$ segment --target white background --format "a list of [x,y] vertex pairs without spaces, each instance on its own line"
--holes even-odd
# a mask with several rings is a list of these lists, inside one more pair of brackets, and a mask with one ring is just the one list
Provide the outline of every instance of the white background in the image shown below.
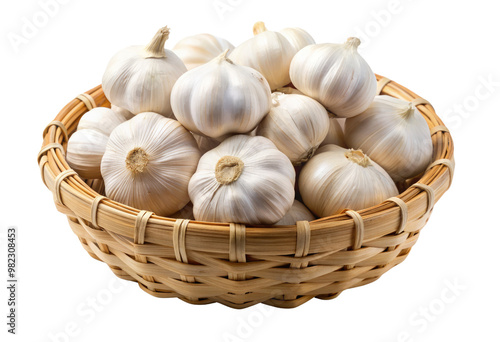
[[[38,341],[173,341],[180,340],[223,341],[445,341],[498,340],[500,293],[497,288],[500,231],[496,215],[498,207],[498,145],[500,77],[500,61],[498,9],[488,0],[462,1],[409,0],[343,1],[276,1],[236,0],[174,1],[64,1],[44,20],[42,0],[2,1],[0,8],[1,38],[0,72],[1,86],[1,177],[0,322],[2,341]],[[454,138],[457,168],[453,186],[437,204],[432,217],[406,261],[372,284],[347,291],[332,301],[313,300],[298,308],[286,311],[261,305],[238,311],[217,304],[193,306],[176,299],[157,299],[146,294],[134,284],[116,279],[106,265],[90,258],[68,226],[65,216],[56,211],[50,191],[42,185],[36,160],[43,129],[72,98],[98,84],[108,60],[116,51],[129,45],[145,44],[159,27],[168,24],[172,29],[168,49],[184,36],[205,32],[225,37],[236,45],[251,36],[253,22],[264,20],[271,30],[298,25],[310,32],[318,42],[343,42],[348,36],[361,35],[364,47],[361,52],[376,72],[403,84],[431,102],[450,129]],[[7,335],[6,246],[5,231],[10,224],[19,229],[19,278],[18,336]],[[40,26],[28,37],[22,30],[27,21]],[[15,34],[23,39],[17,46],[10,41]],[[213,5],[227,4],[224,12],[217,11]],[[492,83],[488,89],[482,83],[489,78]],[[98,307],[88,306],[94,297]]]

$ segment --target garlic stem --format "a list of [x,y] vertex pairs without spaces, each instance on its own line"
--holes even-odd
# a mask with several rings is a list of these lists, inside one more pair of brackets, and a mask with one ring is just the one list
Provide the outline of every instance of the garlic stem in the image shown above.
[[345,152],[345,157],[352,162],[353,162],[363,167],[367,167],[372,165],[370,160],[368,156],[364,154],[361,150],[356,150],[350,149],[349,151]]
[[147,58],[162,58],[166,57],[164,49],[165,44],[169,37],[170,29],[166,26],[158,30],[158,31],[150,42],[145,48],[145,50],[147,53]]
[[215,175],[216,179],[219,183],[223,185],[230,184],[237,180],[241,174],[243,170],[244,165],[243,161],[239,158],[234,156],[224,156],[217,162],[215,170]]
[[234,64],[234,62],[227,57],[229,56],[227,56],[230,50],[231,49],[226,49],[225,51],[218,56],[218,61],[219,63],[223,61],[227,62],[231,64]]
[[413,106],[410,102],[408,105],[408,107],[405,111],[401,113],[401,117],[406,120],[407,119],[408,119],[412,116],[413,112]]
[[144,172],[145,169],[149,161],[149,157],[147,153],[141,148],[135,148],[129,152],[126,158],[126,166],[132,173],[134,175]]
[[258,22],[256,22],[253,27],[253,34],[256,35],[257,35],[266,31],[267,31],[267,29],[264,23],[265,22],[260,21]]
[[348,38],[345,44],[348,47],[350,47],[356,50],[359,46],[361,43],[360,39],[356,37],[352,37]]

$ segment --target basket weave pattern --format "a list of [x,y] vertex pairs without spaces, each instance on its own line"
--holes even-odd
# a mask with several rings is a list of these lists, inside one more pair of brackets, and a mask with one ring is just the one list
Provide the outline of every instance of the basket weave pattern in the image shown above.
[[68,138],[76,129],[80,116],[96,106],[110,106],[100,86],[80,95],[65,106],[43,132],[44,142],[38,158],[42,178],[46,186],[52,191],[57,210],[66,215],[70,226],[90,256],[107,264],[119,278],[137,282],[144,291],[156,297],[177,297],[192,304],[220,303],[235,308],[243,308],[259,303],[288,308],[299,306],[312,298],[328,299],[335,298],[344,290],[373,282],[390,269],[404,260],[419,237],[419,232],[428,220],[435,204],[450,186],[453,175],[453,144],[450,134],[429,103],[395,82],[377,75],[379,93],[411,101],[416,105],[427,121],[431,131],[434,148],[433,162],[424,174],[413,180],[407,181],[406,188],[400,195],[376,206],[358,211],[347,210],[342,214],[307,222],[298,222],[293,226],[271,227],[248,227],[238,224],[201,222],[161,217],[146,211],[140,211],[104,197],[102,180],[83,180],[66,163],[65,154]]

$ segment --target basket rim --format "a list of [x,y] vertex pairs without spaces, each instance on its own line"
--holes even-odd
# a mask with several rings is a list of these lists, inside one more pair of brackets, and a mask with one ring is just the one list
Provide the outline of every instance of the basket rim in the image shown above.
[[[111,106],[103,92],[101,86],[97,86],[69,102],[43,132],[43,143],[38,159],[42,180],[54,195],[57,209],[70,216],[77,216],[92,222],[92,203],[98,198],[95,214],[99,221],[99,228],[133,241],[135,232],[135,223],[140,210],[101,196],[70,168],[65,159],[68,137],[75,131],[80,117],[94,106]],[[448,166],[454,163],[452,138],[431,104],[403,86],[382,76],[376,75],[379,87],[379,93],[414,102],[420,112],[426,120],[432,133],[433,149],[433,162],[449,159],[449,163],[438,163],[414,181],[432,188],[436,203],[451,185],[452,171]],[[309,222],[311,232],[310,253],[331,252],[351,247],[355,238],[355,224],[353,218],[344,213],[321,218]],[[259,254],[275,255],[294,254],[296,247],[297,225],[284,226],[248,225],[245,232],[246,255]],[[229,253],[230,223],[196,221],[192,220],[186,233],[186,248],[193,251],[217,253]],[[401,211],[396,203],[386,201],[377,205],[357,211],[365,222],[363,243],[397,232],[400,225]],[[169,247],[173,246],[172,230],[177,219],[154,215],[148,221],[143,241]],[[417,220],[431,210],[428,194],[422,189],[412,185],[396,197],[404,201],[408,209],[409,220]],[[410,234],[412,228],[408,227],[399,234]]]

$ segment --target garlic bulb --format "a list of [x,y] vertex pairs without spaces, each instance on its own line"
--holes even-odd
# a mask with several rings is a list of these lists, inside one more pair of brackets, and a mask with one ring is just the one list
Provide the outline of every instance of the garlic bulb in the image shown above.
[[389,96],[383,95],[376,97],[368,109],[358,116],[346,120],[346,141],[349,147],[361,149],[388,172],[394,181],[398,182],[415,176],[424,171],[432,159],[433,147],[429,128],[424,118],[415,106],[409,102]]
[[97,179],[101,178],[100,166],[102,157],[105,151],[109,136],[114,128],[127,120],[122,115],[115,112],[108,108],[102,107],[98,107],[89,111],[82,116],[79,122],[76,132],[72,134],[68,142],[66,159],[70,167],[74,170],[82,177],[89,179]]
[[329,129],[327,134],[320,146],[331,144],[337,145],[343,147],[347,147],[344,137],[344,133],[342,128],[337,118],[332,114],[328,112],[329,118]]
[[247,224],[272,224],[280,220],[292,206],[294,199],[294,190],[295,174],[293,166],[287,157],[277,149],[271,141],[263,137],[253,137],[245,135],[236,135],[227,139],[214,149],[203,155],[199,162],[197,170],[189,182],[189,194],[194,206],[194,215],[197,220],[220,222],[229,222]]
[[309,209],[300,202],[295,200],[292,206],[282,219],[274,225],[295,225],[299,221],[311,221],[315,219],[315,217],[309,210]]
[[203,154],[212,149],[218,146],[221,142],[217,140],[207,137],[193,133],[192,134],[195,139],[202,154]]
[[169,29],[165,27],[159,30],[147,46],[134,46],[123,49],[113,56],[107,67],[102,80],[102,87],[106,97],[112,103],[135,114],[146,112],[155,112],[172,118],[172,110],[170,104],[171,89],[178,78],[187,70],[184,64],[175,53],[163,48],[169,35]]
[[275,144],[278,149],[290,158],[291,162],[295,164],[307,161],[314,153],[319,145],[325,138],[328,132],[329,124],[328,114],[324,107],[316,101],[306,96],[293,94],[289,95],[275,92],[272,96],[273,101],[273,105],[268,115],[262,120],[257,129],[257,135],[263,136],[269,139]]
[[125,119],[129,120],[130,119],[134,116],[134,114],[127,110],[123,108],[116,106],[113,103],[111,106],[111,110],[118,114],[122,115]]
[[169,215],[181,209],[189,202],[188,189],[189,179],[195,171],[200,154],[193,136],[178,122],[155,113],[148,112],[139,114],[115,128],[110,136],[101,165],[101,172],[105,183],[106,195],[110,198],[117,201],[140,209],[152,211],[158,215]]
[[287,38],[280,33],[276,32],[268,31],[262,22],[259,22],[254,25],[254,37],[237,46],[230,55],[231,60],[235,63],[253,68],[261,73],[267,80],[272,90],[288,85],[290,82],[289,70],[291,61],[297,50],[290,44]]
[[172,107],[176,117],[182,125],[194,133],[203,135],[213,138],[220,138],[228,134],[241,133],[247,133],[253,130],[268,112],[271,105],[271,94],[269,86],[263,76],[258,72],[248,67],[234,64],[231,60],[226,57],[228,51],[225,52],[208,63],[189,71],[179,78],[172,91]]
[[222,38],[217,37],[210,34],[198,34],[196,35],[187,37],[179,41],[172,50],[179,56],[189,70],[206,63],[218,56],[226,50],[232,51],[234,47],[230,42]]
[[290,68],[290,75],[293,85],[306,95],[319,101],[330,111],[340,117],[352,117],[359,114],[369,107],[376,94],[376,78],[370,67],[357,51],[360,42],[359,38],[349,38],[345,44],[325,44],[309,45],[298,52],[293,59]]
[[313,38],[309,33],[304,30],[300,28],[286,28],[279,31],[282,35],[286,37],[293,47],[295,48],[296,52],[300,51],[303,48],[309,45],[315,44],[315,40]]
[[344,209],[358,210],[370,207],[399,194],[396,186],[388,174],[377,164],[359,150],[349,150],[333,145],[326,145],[318,149],[317,154],[306,163],[299,176],[299,188],[304,204],[319,217],[323,217],[338,214]]

